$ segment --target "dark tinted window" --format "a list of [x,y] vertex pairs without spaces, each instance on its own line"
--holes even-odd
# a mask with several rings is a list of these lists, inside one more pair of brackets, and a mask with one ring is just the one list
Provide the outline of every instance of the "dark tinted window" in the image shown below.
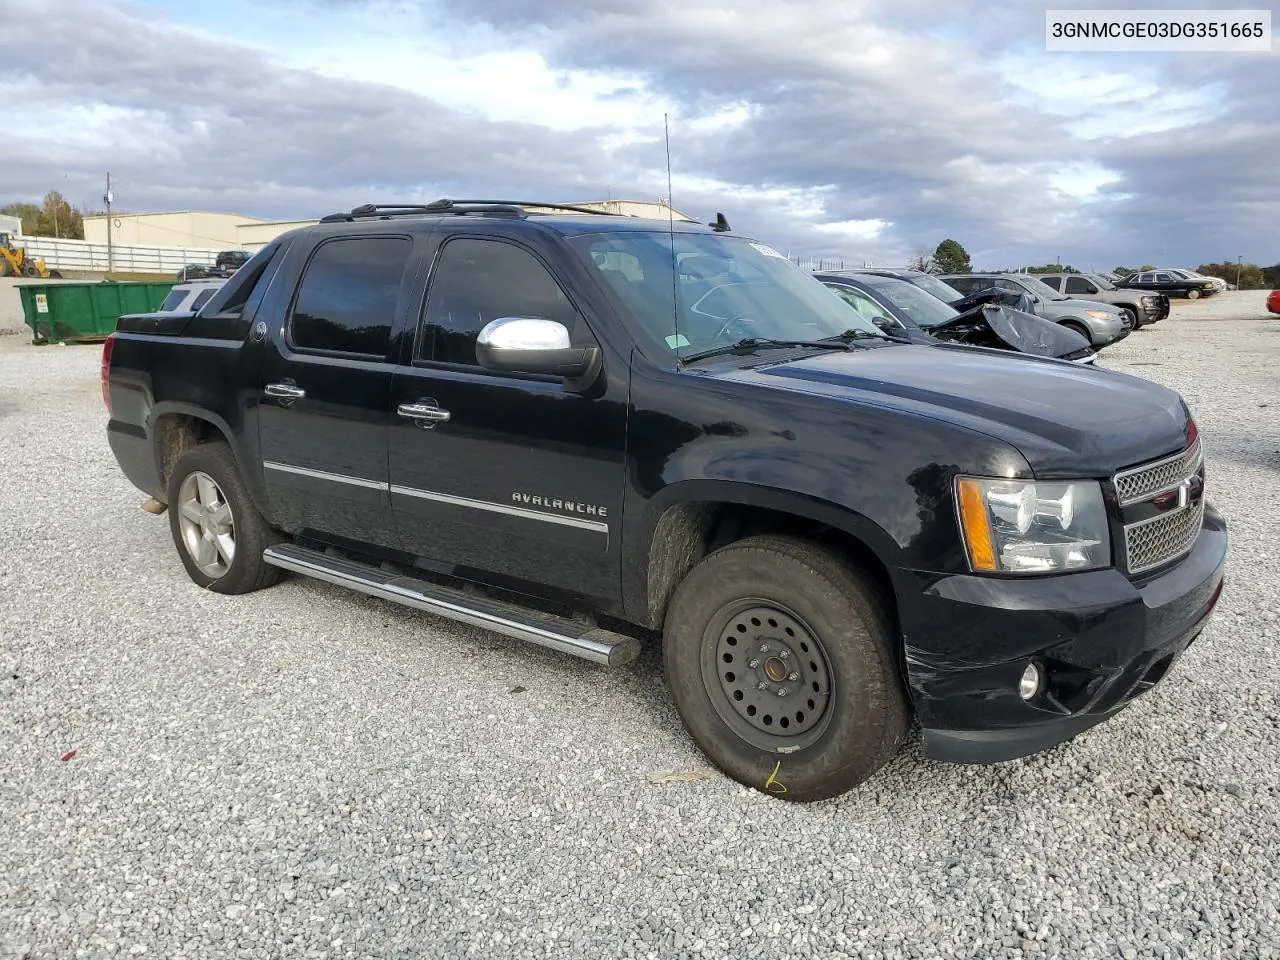
[[1166,283],[1173,282],[1174,278],[1170,275],[1166,273],[1159,273],[1155,275],[1155,279],[1157,282]]
[[1066,282],[1066,293],[1094,294],[1098,292],[1097,288],[1092,283],[1081,277],[1069,277]]
[[[1039,279],[1048,286],[1055,290],[1062,291],[1062,278],[1054,276],[1040,276]],[[1067,278],[1067,288],[1069,292],[1072,288],[1072,284],[1078,282],[1078,278]]]
[[190,291],[186,289],[172,289],[160,306],[158,311],[163,312],[175,311],[188,295]]
[[196,297],[189,308],[193,312],[198,312],[216,292],[216,288],[210,288],[200,292]]
[[386,353],[401,281],[411,248],[410,240],[402,238],[359,238],[330,240],[319,247],[307,265],[290,319],[290,340],[296,348],[382,356]]
[[957,278],[950,278],[946,281],[949,285],[967,295],[975,292],[985,286],[978,278],[968,277],[959,277]]
[[448,363],[476,365],[475,343],[480,330],[494,319],[512,316],[531,316],[558,321],[574,332],[578,316],[560,287],[536,258],[522,248],[500,241],[466,238],[450,241],[443,248],[434,271],[418,353],[421,358]]

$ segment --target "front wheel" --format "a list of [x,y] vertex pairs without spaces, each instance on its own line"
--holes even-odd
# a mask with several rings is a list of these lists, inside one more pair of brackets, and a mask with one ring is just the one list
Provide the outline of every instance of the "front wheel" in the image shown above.
[[175,465],[167,486],[171,533],[180,556],[191,579],[200,586],[224,594],[248,593],[272,585],[280,579],[281,571],[263,561],[263,550],[278,538],[255,507],[228,444],[220,442],[197,445],[181,457]]
[[1196,289],[1188,290],[1186,295],[1187,299],[1194,300],[1199,299],[1201,295],[1200,291]]
[[1092,346],[1093,342],[1089,331],[1084,325],[1078,322],[1069,320],[1061,321],[1061,326],[1074,332],[1083,337],[1087,344]]
[[909,712],[896,663],[891,623],[874,582],[833,553],[812,543],[788,537],[764,536],[740,541],[714,552],[690,572],[673,597],[664,628],[665,673],[678,709],[693,738],[716,766],[742,784],[793,801],[815,801],[839,795],[869,778],[897,752],[906,734]]
[[1143,325],[1138,312],[1131,308],[1126,307],[1122,307],[1121,311],[1128,319],[1131,331],[1137,331]]

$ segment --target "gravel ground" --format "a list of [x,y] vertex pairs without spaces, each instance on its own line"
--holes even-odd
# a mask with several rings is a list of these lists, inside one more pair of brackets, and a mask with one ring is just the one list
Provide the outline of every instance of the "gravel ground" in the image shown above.
[[1280,721],[1274,672],[1280,592],[1278,525],[1280,318],[1266,318],[1261,294],[1237,293],[1176,307],[1175,316],[1104,353],[1103,362],[1178,388],[1195,410],[1209,456],[1210,492],[1233,526],[1232,571],[1215,623],[1162,685],[1111,722],[1039,757],[987,768],[926,763],[914,745],[869,784],[833,802],[801,807],[769,799],[714,774],[680,727],[652,651],[633,669],[616,673],[298,578],[252,597],[224,598],[194,588],[175,557],[165,519],[147,515],[106,448],[95,347],[28,347],[20,337],[0,337],[0,531],[0,737],[7,759],[0,780],[0,957],[332,957],[1280,957],[1278,776]]

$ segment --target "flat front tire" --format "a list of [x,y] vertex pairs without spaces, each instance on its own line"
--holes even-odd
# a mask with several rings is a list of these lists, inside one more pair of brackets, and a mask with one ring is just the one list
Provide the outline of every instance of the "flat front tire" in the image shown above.
[[872,776],[899,750],[907,732],[909,709],[897,667],[892,623],[874,581],[827,548],[789,536],[760,536],[733,543],[706,557],[680,584],[669,607],[664,630],[665,675],[680,714],[696,742],[719,769],[740,783],[784,799],[800,802],[822,800],[842,794]]
[[255,507],[228,444],[219,442],[197,445],[182,456],[175,465],[168,482],[167,493],[171,532],[180,557],[191,579],[200,586],[223,594],[243,594],[277,583],[282,571],[263,562],[263,550],[278,539]]

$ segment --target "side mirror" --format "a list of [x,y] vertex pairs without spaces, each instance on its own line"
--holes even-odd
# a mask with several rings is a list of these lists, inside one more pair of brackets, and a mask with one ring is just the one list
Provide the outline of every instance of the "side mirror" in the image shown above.
[[882,315],[878,315],[871,319],[873,323],[877,328],[887,332],[898,330],[901,326],[897,321],[889,317]]
[[567,379],[582,378],[599,364],[599,349],[595,347],[573,347],[568,329],[560,322],[534,317],[505,317],[491,321],[479,333],[476,345],[477,360],[481,366],[491,370],[563,377]]

